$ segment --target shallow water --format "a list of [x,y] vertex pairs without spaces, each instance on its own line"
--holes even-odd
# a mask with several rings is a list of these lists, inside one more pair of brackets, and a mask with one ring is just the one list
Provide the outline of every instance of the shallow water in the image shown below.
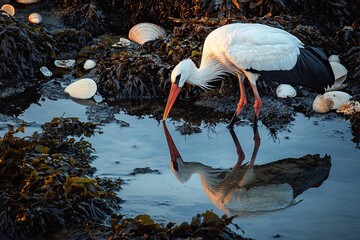
[[[245,232],[243,236],[258,239],[271,239],[278,234],[284,239],[358,239],[360,235],[360,206],[358,202],[360,198],[360,152],[351,140],[352,136],[348,121],[341,119],[325,121],[298,115],[289,130],[279,132],[275,138],[270,135],[268,130],[260,123],[258,129],[261,142],[254,165],[262,165],[286,158],[299,158],[309,154],[318,154],[322,157],[327,154],[331,156],[331,166],[329,175],[320,186],[308,189],[296,197],[295,201],[304,200],[297,204],[275,211],[247,214],[234,220]],[[146,212],[159,222],[175,222],[190,221],[194,215],[211,209],[219,215],[223,214],[210,200],[204,189],[198,174],[193,174],[188,181],[181,183],[170,168],[171,162],[169,150],[162,123],[149,116],[142,117],[130,116],[121,111],[112,117],[130,123],[130,127],[122,127],[113,121],[101,127],[101,132],[88,139],[96,150],[94,154],[99,157],[92,163],[97,169],[96,175],[107,177],[122,177],[126,182],[118,195],[125,201],[122,205],[122,213],[132,217]],[[174,122],[168,120],[166,125],[181,156],[185,162],[196,162],[213,168],[230,169],[236,164],[238,157],[233,139],[225,123],[220,123],[215,126],[200,125],[201,133],[184,136],[174,128],[183,124],[182,122]],[[76,103],[71,100],[55,100],[44,99],[37,104],[32,104],[19,118],[29,122],[38,123],[28,127],[24,135],[29,135],[35,130],[39,130],[39,125],[56,117],[62,116],[66,117],[77,116],[80,120],[87,121],[86,111],[88,107]],[[245,155],[244,163],[249,162],[254,148],[253,131],[252,127],[245,124],[237,126],[234,130]],[[153,173],[130,175],[134,168],[145,168],[146,166],[161,173]],[[3,128],[0,132],[1,136],[7,130]]]

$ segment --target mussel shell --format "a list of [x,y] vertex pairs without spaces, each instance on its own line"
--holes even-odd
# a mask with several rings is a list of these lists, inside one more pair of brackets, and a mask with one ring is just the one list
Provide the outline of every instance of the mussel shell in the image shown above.
[[132,42],[128,39],[124,38],[120,38],[119,41],[113,44],[112,47],[117,48],[129,47],[130,46]]
[[331,110],[335,110],[337,109],[345,103],[349,101],[351,96],[347,93],[340,91],[330,91],[332,92],[327,92],[322,95],[319,95],[314,99],[313,104],[313,108],[315,112],[320,113],[325,113]]
[[79,99],[87,99],[91,98],[96,94],[97,90],[97,85],[95,81],[89,78],[83,78],[72,83],[63,90],[71,96],[71,97]]
[[41,24],[43,20],[42,21],[42,16],[40,14],[36,13],[32,13],[28,16],[28,20],[30,23],[37,24]]
[[2,10],[9,14],[10,16],[14,16],[15,12],[15,8],[10,4],[4,4],[3,6],[2,4],[1,10]]
[[54,64],[56,67],[65,68],[71,68],[75,66],[76,62],[74,59],[70,59],[66,60],[56,60],[55,59]]
[[294,89],[291,85],[285,84],[281,84],[277,87],[276,92],[277,96],[281,98],[295,97],[297,93],[296,92],[295,87]]
[[144,43],[150,40],[154,40],[160,37],[164,38],[167,35],[165,29],[160,26],[157,25],[152,23],[148,23],[144,22],[145,23],[140,23],[132,27],[129,32],[129,38],[130,40],[142,45]]
[[40,69],[41,73],[45,76],[47,77],[51,77],[52,76],[52,72],[45,66],[42,66]]

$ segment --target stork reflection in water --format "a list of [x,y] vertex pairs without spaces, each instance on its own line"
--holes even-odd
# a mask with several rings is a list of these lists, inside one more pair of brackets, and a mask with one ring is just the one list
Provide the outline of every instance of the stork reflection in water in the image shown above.
[[233,167],[229,169],[214,168],[199,162],[187,162],[183,160],[167,128],[165,123],[163,123],[164,130],[170,152],[171,160],[170,167],[177,179],[184,183],[195,173],[199,175],[205,193],[212,203],[221,211],[229,215],[233,215],[244,216],[278,210],[291,206],[298,202],[295,198],[310,187],[319,187],[328,177],[331,165],[329,156],[320,157],[319,155],[306,155],[300,158],[288,158],[261,165],[254,165],[256,156],[260,146],[260,137],[256,127],[254,128],[254,148],[249,162],[244,164],[245,156],[244,152],[234,131],[229,130],[235,144],[238,159]]

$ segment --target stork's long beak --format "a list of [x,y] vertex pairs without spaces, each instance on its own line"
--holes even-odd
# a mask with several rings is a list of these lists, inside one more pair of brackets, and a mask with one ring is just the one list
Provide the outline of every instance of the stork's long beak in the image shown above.
[[172,161],[174,165],[174,168],[177,172],[178,170],[176,158],[181,158],[181,156],[177,149],[175,144],[168,130],[165,122],[163,122],[163,126],[165,134],[165,135],[168,145],[171,158],[171,162]]
[[169,95],[162,120],[165,121],[175,101],[177,97],[180,92],[181,88],[176,84],[174,83],[172,83]]

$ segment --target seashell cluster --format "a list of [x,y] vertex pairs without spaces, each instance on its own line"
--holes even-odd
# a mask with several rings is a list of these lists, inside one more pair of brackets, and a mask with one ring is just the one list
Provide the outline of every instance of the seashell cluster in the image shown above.
[[96,94],[97,90],[97,85],[95,81],[89,78],[83,78],[72,83],[63,90],[71,96],[71,97],[79,99],[87,99],[91,98]]
[[341,113],[345,115],[351,115],[360,112],[360,102],[358,101],[348,101],[339,107],[336,111],[337,113]]
[[333,71],[335,79],[335,81],[334,85],[331,86],[326,88],[325,90],[326,92],[331,91],[335,91],[340,90],[346,87],[347,85],[348,84],[343,84],[345,81],[346,80],[348,71],[347,70],[343,65],[338,62],[330,62],[331,67]]
[[296,90],[290,85],[286,84],[281,84],[277,87],[276,91],[276,95],[281,98],[295,97],[297,93],[296,94]]
[[24,4],[31,4],[39,2],[41,0],[16,0],[16,2]]
[[89,70],[92,69],[96,66],[96,62],[93,60],[89,59],[85,61],[84,66],[83,66],[85,70]]
[[351,96],[347,93],[340,91],[330,91],[332,92],[327,92],[322,95],[318,95],[313,102],[313,108],[315,112],[320,113],[325,113],[331,110],[336,110],[341,106],[344,104],[349,101]]
[[165,29],[160,26],[157,25],[152,23],[148,23],[144,22],[145,23],[141,23],[137,24],[130,29],[129,34],[129,39],[141,45],[150,40],[154,40],[158,38],[163,38],[167,36]]
[[28,17],[28,21],[33,24],[41,24],[43,20],[41,15],[37,13],[31,13]]
[[9,14],[10,16],[14,16],[15,12],[15,8],[10,4],[4,4],[3,6],[2,4],[1,10],[2,10]]
[[54,63],[56,67],[65,68],[71,68],[75,66],[76,62],[74,59],[69,59],[67,60],[55,60]]
[[42,66],[40,69],[41,73],[45,76],[47,77],[51,77],[52,76],[52,72],[45,66]]

